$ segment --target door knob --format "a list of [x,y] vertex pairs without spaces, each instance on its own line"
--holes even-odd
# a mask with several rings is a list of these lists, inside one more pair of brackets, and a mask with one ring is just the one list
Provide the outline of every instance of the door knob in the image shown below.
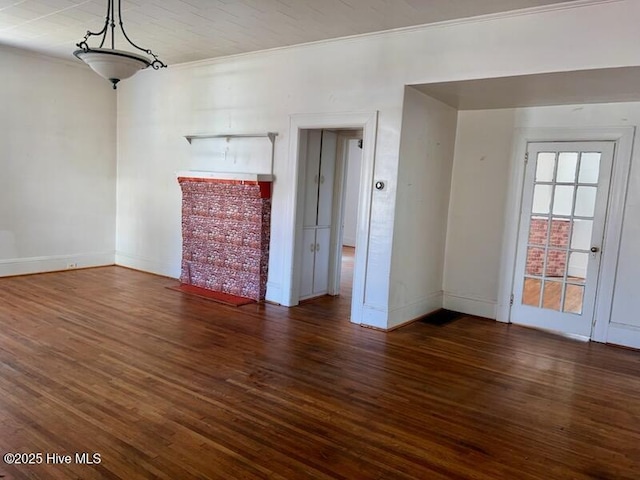
[[594,247],[591,247],[590,251],[593,253],[595,253],[599,252],[600,249],[596,246],[592,246]]

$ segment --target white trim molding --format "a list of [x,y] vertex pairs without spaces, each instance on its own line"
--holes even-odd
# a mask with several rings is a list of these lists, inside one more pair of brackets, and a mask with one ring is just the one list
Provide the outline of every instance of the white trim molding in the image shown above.
[[267,292],[265,298],[266,301],[276,304],[281,304],[282,295],[282,287],[280,283],[273,282],[267,281]]
[[[289,142],[289,170],[295,187],[287,201],[288,210],[286,214],[289,227],[289,235],[285,236],[285,250],[291,253],[285,257],[283,272],[289,272],[282,281],[283,300],[286,306],[296,306],[299,300],[297,291],[300,275],[300,269],[296,247],[296,241],[301,221],[298,205],[300,186],[300,131],[306,129],[318,129],[329,128],[338,129],[361,128],[363,132],[363,145],[356,241],[356,252],[354,262],[354,280],[351,313],[351,322],[360,324],[364,322],[365,283],[368,257],[372,190],[378,117],[378,112],[353,112],[302,114],[290,115]],[[381,320],[377,319],[374,326],[378,327]]]
[[489,300],[482,298],[469,295],[454,293],[445,291],[443,297],[443,309],[490,319],[496,319],[496,312],[497,308],[495,300]]
[[176,272],[176,266],[173,264],[162,262],[136,255],[130,255],[116,250],[115,259],[115,264],[121,266],[154,274],[171,278],[179,279],[180,275],[179,270],[179,261],[178,264],[178,269]]
[[[485,14],[468,17],[458,18],[402,27],[325,39],[240,53],[169,65],[170,70],[198,67],[205,67],[226,61],[257,55],[276,55],[284,51],[305,48],[311,48],[322,45],[349,42],[355,42],[373,38],[391,39],[395,37],[435,29],[454,27],[459,25],[476,24],[485,22],[498,21],[509,18],[536,15],[564,10],[582,8],[623,1],[621,0],[574,0],[563,2]],[[140,74],[149,74],[150,70],[142,70]]]
[[115,254],[112,250],[111,252],[99,252],[75,254],[47,256],[23,258],[7,259],[0,260],[0,277],[34,274],[75,269],[115,265]]
[[421,298],[413,300],[393,309],[389,313],[389,317],[386,328],[389,330],[407,324],[441,309],[443,304],[443,292],[440,290],[426,295]]
[[638,349],[640,345],[640,327],[636,327],[628,325],[611,322],[608,327],[606,342],[617,345]]

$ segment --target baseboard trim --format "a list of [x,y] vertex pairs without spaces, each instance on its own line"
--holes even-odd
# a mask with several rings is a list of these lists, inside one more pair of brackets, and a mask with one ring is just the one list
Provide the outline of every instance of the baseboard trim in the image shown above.
[[511,304],[505,304],[501,303],[496,305],[496,316],[495,320],[504,323],[510,323]]
[[607,343],[613,344],[635,349],[640,349],[640,327],[633,326],[615,323],[610,323],[608,328]]
[[265,302],[281,305],[284,305],[283,301],[284,299],[282,293],[282,284],[267,281],[267,287],[266,291]]
[[360,324],[361,326],[366,327],[372,328],[384,331],[387,329],[387,321],[388,315],[386,310],[381,307],[364,304],[362,311],[362,321]]
[[427,315],[443,308],[443,291],[435,291],[422,298],[398,307],[392,308],[389,315],[386,330],[391,331],[411,323]]
[[[422,321],[426,321],[428,322],[430,318],[446,313],[457,315],[469,315],[462,312],[458,312],[449,310],[444,308],[439,308],[435,310],[426,314],[407,321],[403,323],[387,329],[383,328],[374,327],[367,325],[361,325],[361,326],[383,332],[388,333],[407,326],[414,323]],[[475,315],[470,315],[482,320],[494,321],[492,319],[484,317],[480,317]]]
[[452,292],[444,292],[443,299],[443,308],[449,310],[475,316],[496,320],[497,316],[497,305],[495,301],[465,296],[451,293]]
[[116,251],[115,256],[115,264],[121,266],[144,272],[151,273],[169,278],[178,279],[180,276],[180,270],[173,265],[147,258]]
[[135,268],[123,265],[113,264],[119,268],[120,268],[132,271],[146,274],[151,275],[169,280],[173,280],[179,282],[180,279],[178,278],[165,275]]
[[422,321],[431,317],[437,315],[445,309],[439,308],[424,315],[422,315],[392,327],[386,330],[386,332],[391,332],[396,330],[407,326],[417,322]]
[[5,277],[35,274],[106,266],[110,266],[115,264],[115,256],[114,252],[95,252],[88,253],[22,258],[0,260],[0,277]]

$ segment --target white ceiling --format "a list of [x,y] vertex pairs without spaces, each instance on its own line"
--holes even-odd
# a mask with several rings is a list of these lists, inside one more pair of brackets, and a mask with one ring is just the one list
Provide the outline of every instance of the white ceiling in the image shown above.
[[[321,40],[501,12],[566,2],[571,0],[122,0],[124,25],[130,38],[141,47],[150,48],[166,63],[173,64]],[[77,42],[81,40],[87,30],[98,31],[103,27],[107,0],[0,0],[0,43],[69,59]],[[117,41],[116,48],[125,44]]]
[[560,105],[640,101],[640,67],[623,67],[616,68],[585,70],[506,77],[414,85],[418,90],[459,110],[470,110]]

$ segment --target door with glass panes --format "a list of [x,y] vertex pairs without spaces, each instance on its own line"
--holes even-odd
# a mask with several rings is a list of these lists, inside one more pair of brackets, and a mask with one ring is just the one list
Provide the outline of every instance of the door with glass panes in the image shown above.
[[614,150],[615,142],[550,142],[528,143],[527,162],[522,201],[511,313],[511,322],[566,333],[590,337],[594,320],[595,303]]

